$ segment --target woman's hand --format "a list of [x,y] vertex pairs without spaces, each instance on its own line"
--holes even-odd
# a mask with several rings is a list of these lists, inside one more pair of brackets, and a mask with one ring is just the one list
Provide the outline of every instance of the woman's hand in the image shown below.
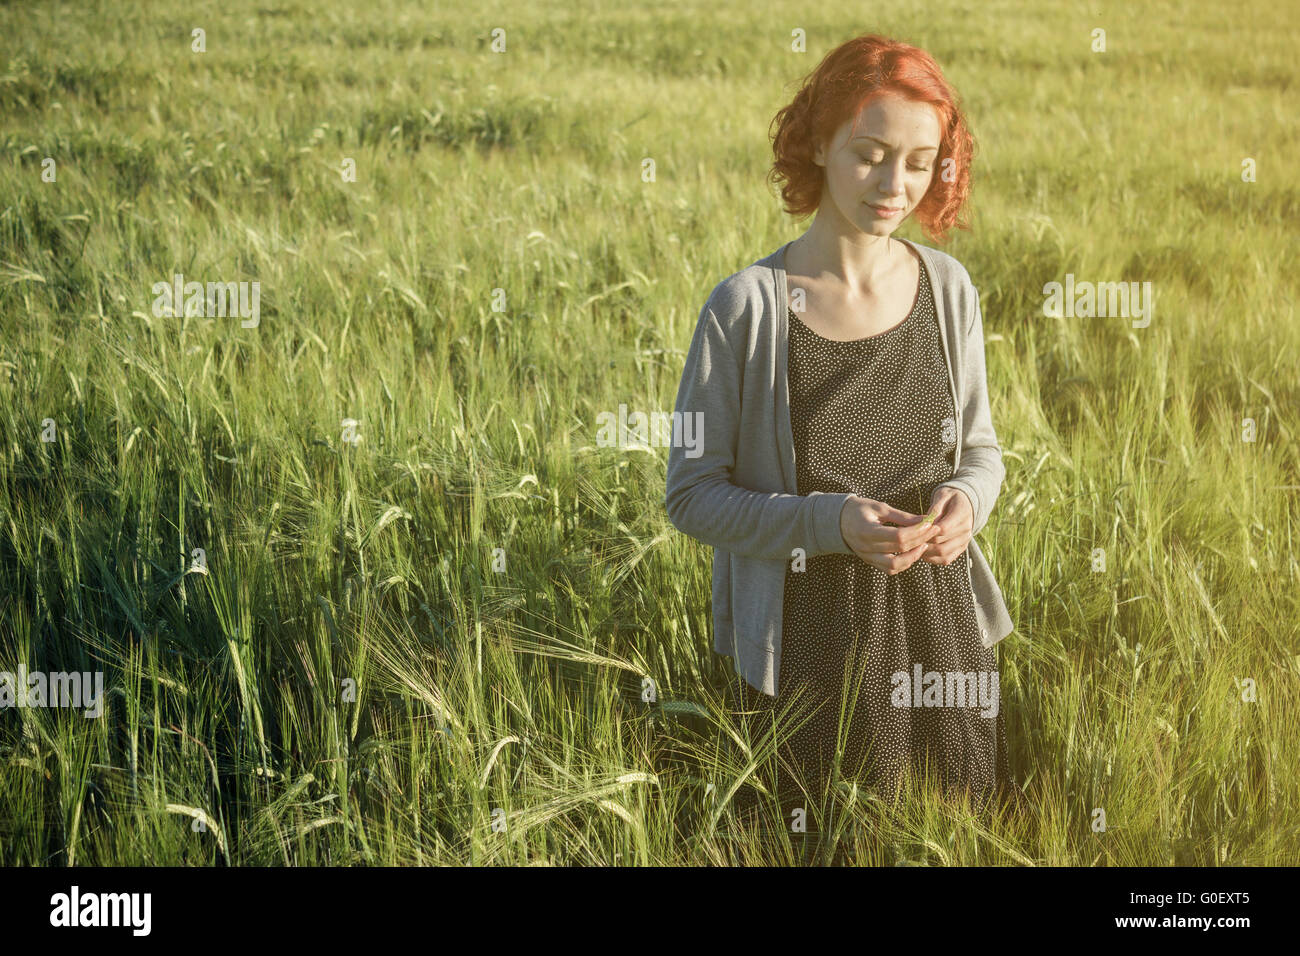
[[967,496],[958,489],[949,486],[937,488],[931,498],[930,513],[935,515],[934,527],[941,529],[940,533],[929,540],[921,554],[922,559],[933,564],[948,565],[966,550],[970,542],[973,523],[973,508]]
[[840,530],[845,543],[865,562],[891,575],[906,570],[922,555],[941,530],[930,516],[920,516],[894,508],[883,502],[855,495],[846,501],[840,516]]

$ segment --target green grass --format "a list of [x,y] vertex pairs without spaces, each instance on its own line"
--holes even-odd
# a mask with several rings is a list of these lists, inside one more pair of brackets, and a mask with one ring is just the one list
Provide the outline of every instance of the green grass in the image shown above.
[[[1297,405],[1299,378],[1295,9],[1249,20],[1208,1],[1190,10],[1102,3],[1086,18],[1066,4],[898,7],[867,23],[833,7],[685,4],[434,11],[416,2],[185,5],[0,5],[0,669],[103,670],[110,697],[103,719],[54,709],[0,711],[0,862],[7,864],[670,864],[811,860],[804,837],[740,832],[730,802],[741,782],[762,782],[773,740],[739,734],[724,693],[732,662],[711,652],[710,549],[671,528],[662,505],[666,451],[595,447],[600,411],[671,409],[695,318],[713,284],[802,232],[765,187],[768,121],[826,50],[857,33],[877,31],[929,48],[963,96],[978,143],[973,228],[943,247],[967,266],[981,292],[994,416],[1009,474],[981,541],[1019,626],[998,648],[1013,764],[1034,808],[1029,820],[993,821],[921,790],[892,805],[841,780],[822,806],[825,859],[856,863],[1201,865],[1294,863],[1300,853]],[[1070,272],[1089,281],[1152,281],[1159,295],[1153,323],[1044,317],[1041,286]],[[153,317],[151,285],[178,272],[200,281],[260,281],[261,320]],[[1109,53],[1089,52],[1092,28],[1106,28]],[[807,30],[809,53],[789,52],[792,28]],[[1242,158],[1258,160],[1258,183],[1240,182]],[[508,31],[505,54],[489,51],[492,27]],[[356,419],[361,443],[343,442],[342,419]],[[207,53],[190,52],[192,28],[206,29]],[[43,158],[56,159],[57,182],[41,181]],[[186,572],[201,546],[209,573]]]

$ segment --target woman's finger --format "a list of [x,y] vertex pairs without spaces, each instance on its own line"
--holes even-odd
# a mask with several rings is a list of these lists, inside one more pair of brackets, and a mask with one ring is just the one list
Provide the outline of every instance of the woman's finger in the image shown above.
[[883,555],[883,560],[873,561],[868,562],[884,571],[889,575],[893,575],[905,570],[918,559],[928,545],[928,542],[922,542],[912,549],[892,554]]

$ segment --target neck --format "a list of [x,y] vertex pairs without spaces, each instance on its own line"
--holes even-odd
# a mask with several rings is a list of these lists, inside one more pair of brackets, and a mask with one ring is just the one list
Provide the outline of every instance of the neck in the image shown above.
[[877,236],[859,231],[849,234],[834,232],[824,227],[820,212],[811,227],[791,244],[787,252],[787,270],[816,279],[833,282],[868,294],[896,269],[901,259],[909,254],[903,243],[888,236]]

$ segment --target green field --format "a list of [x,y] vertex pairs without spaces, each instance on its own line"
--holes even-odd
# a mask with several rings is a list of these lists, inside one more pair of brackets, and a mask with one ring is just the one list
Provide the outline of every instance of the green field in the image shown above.
[[[819,859],[860,864],[1255,865],[1300,860],[1300,464],[1297,459],[1300,365],[1296,7],[1093,4],[900,5],[862,22],[845,5],[592,3],[470,7],[413,3],[164,3],[0,4],[0,671],[103,672],[104,716],[48,707],[0,709],[0,863],[13,865],[724,864]],[[1034,808],[1027,818],[994,821],[920,791],[893,805],[840,780],[818,808],[825,840],[739,828],[730,800],[741,782],[762,784],[773,741],[738,734],[725,692],[732,661],[712,653],[709,548],[674,529],[663,509],[666,448],[600,447],[599,414],[671,409],[698,311],[717,282],[803,232],[766,184],[769,121],[827,49],[871,31],[926,47],[961,94],[977,143],[971,228],[941,247],[965,264],[981,294],[992,406],[1008,476],[981,541],[1018,627],[998,648],[1012,765]],[[1092,281],[1150,281],[1158,298],[1151,323],[1044,315],[1042,286],[1070,275]],[[258,281],[261,318],[155,315],[154,283]],[[807,53],[790,51],[794,28],[807,31]],[[900,234],[931,245],[910,221]]]

